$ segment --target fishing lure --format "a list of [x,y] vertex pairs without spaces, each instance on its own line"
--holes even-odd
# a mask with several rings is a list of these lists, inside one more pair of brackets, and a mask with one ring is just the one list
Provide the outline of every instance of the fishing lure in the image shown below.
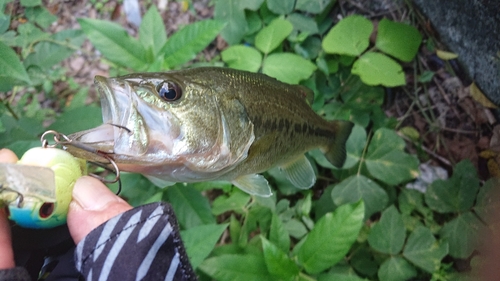
[[[29,150],[23,155],[17,163],[0,163],[0,207],[8,205],[9,219],[15,221],[17,225],[27,228],[52,228],[66,223],[67,212],[72,198],[73,186],[78,178],[87,174],[87,166],[85,160],[73,157],[70,153],[56,147],[58,145],[72,145],[87,149],[79,143],[74,142],[64,135],[51,130],[44,133],[41,138],[42,147],[36,147]],[[94,174],[88,174],[109,183],[119,181],[119,170],[113,160],[108,156],[104,154],[100,156],[107,159],[114,168],[116,176],[113,180],[107,180]],[[55,144],[49,144],[45,137],[50,134],[54,134]]]

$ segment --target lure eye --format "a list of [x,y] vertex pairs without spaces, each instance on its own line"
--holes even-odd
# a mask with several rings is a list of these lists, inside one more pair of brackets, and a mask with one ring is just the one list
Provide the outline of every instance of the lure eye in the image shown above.
[[54,203],[49,203],[45,202],[47,203],[43,203],[39,210],[39,216],[42,218],[47,218],[51,216],[54,211],[55,208]]
[[182,95],[182,89],[175,83],[163,81],[164,82],[160,82],[157,86],[156,89],[160,97],[164,100],[169,102],[178,100]]

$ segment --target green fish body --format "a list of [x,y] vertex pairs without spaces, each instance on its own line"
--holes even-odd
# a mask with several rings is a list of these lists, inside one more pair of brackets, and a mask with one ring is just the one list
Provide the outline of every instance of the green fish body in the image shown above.
[[[212,180],[227,180],[248,193],[268,197],[273,193],[261,173],[275,166],[280,167],[290,181],[298,188],[311,188],[316,179],[312,166],[303,153],[319,147],[334,166],[341,167],[346,157],[345,144],[354,124],[347,121],[326,121],[315,113],[309,106],[313,92],[302,86],[283,83],[265,75],[224,68],[206,67],[159,73],[139,73],[113,78],[96,77],[95,82],[100,92],[104,124],[97,128],[73,134],[70,138],[105,153],[115,161],[121,170],[140,173],[156,182],[194,182]],[[105,162],[105,158],[73,146],[67,146],[68,152],[87,160]]]

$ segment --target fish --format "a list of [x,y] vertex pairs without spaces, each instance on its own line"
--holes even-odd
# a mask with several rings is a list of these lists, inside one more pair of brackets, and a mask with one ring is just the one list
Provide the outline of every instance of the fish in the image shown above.
[[166,72],[137,73],[111,78],[96,76],[94,81],[101,98],[103,124],[98,127],[68,135],[72,141],[84,144],[92,149],[82,149],[78,146],[67,145],[65,149],[76,157],[90,161],[107,163],[107,158],[112,158],[121,171],[140,173],[159,186],[171,185],[176,182],[227,181],[249,194],[265,197],[272,195],[272,189],[262,173],[274,167],[279,167],[294,186],[300,189],[308,189],[316,183],[315,171],[304,153],[319,147],[330,163],[340,168],[346,159],[345,145],[353,126],[353,122],[342,120],[327,121],[312,110],[313,92],[305,86],[283,83],[264,74],[219,67],[200,67]]

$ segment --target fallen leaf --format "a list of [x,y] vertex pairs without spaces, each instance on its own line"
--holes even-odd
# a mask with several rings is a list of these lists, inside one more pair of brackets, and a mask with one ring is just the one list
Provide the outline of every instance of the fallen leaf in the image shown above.
[[483,93],[477,86],[474,82],[470,85],[470,92],[473,99],[485,107],[494,109],[498,108],[498,106],[491,102]]
[[455,59],[459,56],[457,54],[450,52],[440,50],[436,50],[436,55],[443,60],[450,60]]

